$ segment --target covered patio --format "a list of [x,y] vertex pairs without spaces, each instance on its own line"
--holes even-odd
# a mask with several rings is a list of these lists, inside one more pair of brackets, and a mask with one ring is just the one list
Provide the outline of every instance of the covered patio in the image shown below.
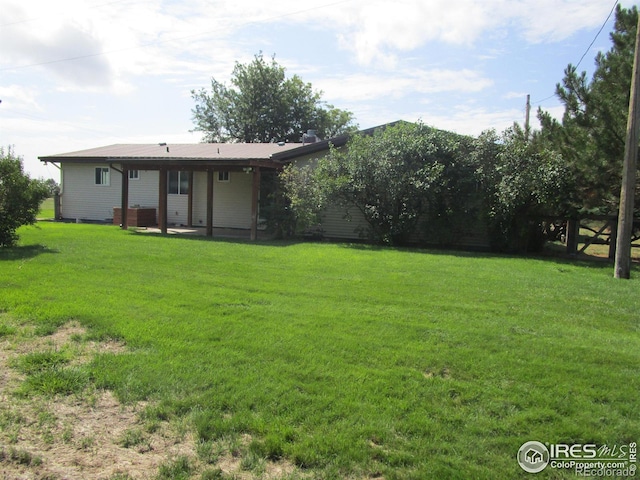
[[[179,224],[196,233],[203,231],[205,236],[214,236],[214,175],[219,172],[228,175],[241,172],[241,182],[231,184],[237,192],[236,200],[241,202],[242,217],[246,223],[250,205],[250,226],[247,230],[250,240],[256,240],[258,235],[259,206],[261,179],[265,172],[277,172],[284,166],[282,155],[288,159],[293,150],[300,149],[306,154],[305,146],[299,144],[279,143],[257,144],[183,144],[169,145],[162,143],[150,145],[115,145],[40,158],[42,162],[58,163],[63,167],[67,165],[84,165],[89,169],[100,169],[100,165],[119,173],[120,181],[109,184],[120,188],[119,194],[114,191],[120,226],[125,230],[134,224],[130,220],[132,206],[130,200],[132,179],[142,171],[157,172],[157,183],[147,188],[149,209],[156,209],[157,227],[161,233],[169,234],[168,204],[169,192],[170,183],[175,187],[177,177],[181,188],[181,202],[186,197],[186,223],[184,217]],[[196,206],[200,213],[198,221],[194,222],[194,210]],[[73,186],[65,185],[63,174],[63,193]],[[96,178],[97,194],[101,188]],[[229,225],[219,224],[215,227],[229,227]],[[218,211],[228,206],[219,205]],[[245,178],[250,175],[250,184]],[[82,192],[88,198],[89,192]],[[240,233],[236,229],[235,237]]]

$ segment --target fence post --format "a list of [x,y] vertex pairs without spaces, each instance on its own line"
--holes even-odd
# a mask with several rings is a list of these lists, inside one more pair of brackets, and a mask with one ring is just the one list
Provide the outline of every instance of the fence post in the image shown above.
[[580,222],[579,219],[573,218],[567,220],[567,238],[566,242],[567,254],[572,255],[576,255],[577,251],[579,235]]
[[61,219],[61,213],[60,190],[57,186],[54,190],[54,221],[57,221]]
[[617,244],[618,222],[616,218],[611,221],[611,231],[609,241],[609,248],[608,259],[615,259],[616,245]]

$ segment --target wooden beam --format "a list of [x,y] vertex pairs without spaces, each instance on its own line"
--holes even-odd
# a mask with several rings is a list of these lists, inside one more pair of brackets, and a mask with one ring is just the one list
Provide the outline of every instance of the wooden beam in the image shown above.
[[121,190],[121,229],[126,230],[128,226],[128,222],[129,186],[129,172],[126,166],[123,166],[121,174],[122,175]]
[[158,212],[158,224],[159,228],[163,234],[167,234],[167,227],[168,219],[167,215],[168,211],[168,170],[164,168],[159,170],[159,189]]
[[259,203],[260,181],[261,173],[259,167],[253,167],[252,195],[251,216],[251,240],[253,241],[257,240],[257,229],[259,209]]
[[214,178],[214,170],[207,170],[207,190],[206,213],[206,236],[211,237],[213,236],[213,200]]
[[193,170],[190,170],[188,176],[188,212],[187,225],[189,228],[193,227],[193,200],[194,178],[194,174]]
[[594,232],[594,236],[590,237],[585,241],[584,246],[580,249],[578,253],[583,253],[595,240],[599,238],[610,225],[610,221],[607,221],[597,232],[593,230],[590,230]]

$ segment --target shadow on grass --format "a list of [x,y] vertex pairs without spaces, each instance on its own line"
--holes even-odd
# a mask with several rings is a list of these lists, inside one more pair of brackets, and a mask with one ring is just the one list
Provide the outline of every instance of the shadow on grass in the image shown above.
[[[170,239],[174,238],[205,242],[277,247],[289,247],[302,244],[332,244],[342,248],[365,251],[387,251],[392,250],[401,252],[433,255],[452,256],[464,258],[509,259],[529,259],[554,263],[560,265],[576,265],[591,268],[605,269],[612,268],[612,260],[598,256],[584,253],[573,255],[564,254],[564,248],[546,248],[544,252],[533,254],[519,254],[494,252],[484,249],[471,249],[439,247],[418,247],[406,246],[398,247],[368,243],[363,241],[342,242],[338,241],[297,238],[283,239],[265,238],[252,241],[245,236],[221,235],[216,235],[209,237],[196,233],[174,233],[164,234],[142,230],[130,229],[129,233],[138,236],[152,236]],[[640,269],[640,264],[634,261],[634,269]]]
[[302,243],[310,243],[306,241],[297,239],[280,240],[272,238],[260,238],[257,240],[251,240],[242,234],[237,235],[221,234],[218,235],[214,234],[211,238],[200,233],[175,233],[173,232],[165,234],[153,231],[148,231],[143,229],[129,228],[128,233],[132,235],[144,237],[152,237],[170,239],[177,239],[216,243],[226,243],[247,245],[281,247],[286,247]]
[[36,257],[42,254],[47,254],[58,253],[58,250],[51,249],[43,245],[38,244],[32,245],[0,248],[0,261],[11,261],[28,259]]
[[[446,256],[452,256],[462,258],[472,258],[476,259],[480,258],[491,259],[512,259],[544,261],[561,265],[574,265],[592,268],[604,269],[613,268],[613,261],[607,258],[583,253],[575,255],[570,255],[558,250],[548,249],[539,253],[533,253],[523,254],[492,252],[488,250],[439,247],[435,246],[431,247],[396,247],[372,244],[360,243],[343,243],[345,244],[338,244],[344,248],[366,251],[377,251],[392,250],[402,252]],[[633,265],[635,269],[639,269],[640,265],[634,261]]]

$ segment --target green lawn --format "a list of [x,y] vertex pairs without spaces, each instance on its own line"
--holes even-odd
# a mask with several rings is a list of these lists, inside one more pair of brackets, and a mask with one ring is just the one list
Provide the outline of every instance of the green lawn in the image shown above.
[[38,219],[54,219],[54,200],[52,197],[44,200],[40,207],[40,210],[37,216]]
[[[247,435],[252,440],[242,453],[272,460],[287,459],[313,478],[531,478],[516,464],[517,449],[527,440],[555,443],[622,444],[640,440],[640,270],[635,266],[632,281],[614,280],[612,265],[438,251],[419,251],[319,243],[257,243],[173,237],[122,231],[111,226],[44,223],[21,229],[20,247],[0,253],[0,333],[30,321],[44,334],[73,319],[82,323],[94,338],[120,338],[130,347],[127,354],[100,354],[86,369],[86,378],[98,387],[112,389],[123,402],[154,401],[144,415],[158,419],[185,418],[203,443]],[[546,470],[535,478],[571,478],[575,475]]]

